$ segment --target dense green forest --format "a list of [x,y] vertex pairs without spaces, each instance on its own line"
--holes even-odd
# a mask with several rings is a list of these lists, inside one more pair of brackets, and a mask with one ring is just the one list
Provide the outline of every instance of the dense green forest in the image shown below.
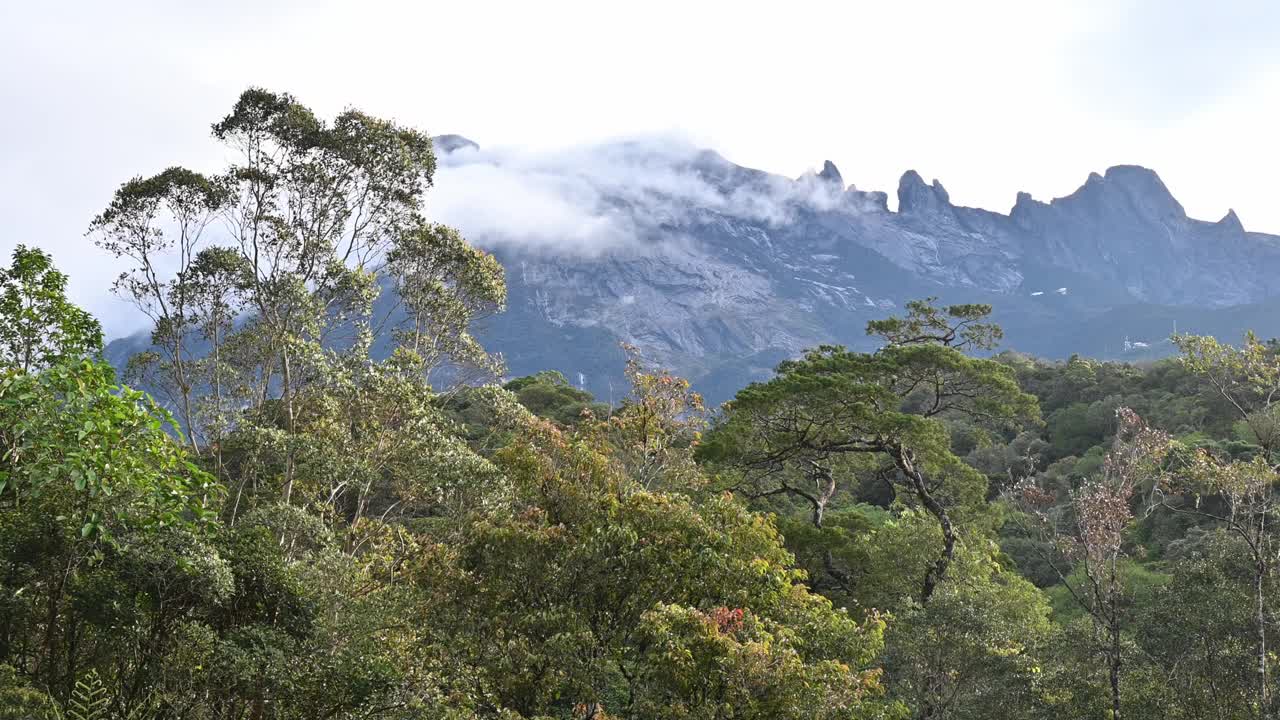
[[[216,175],[175,168],[124,183],[89,225],[90,238],[130,267],[113,289],[153,322],[152,347],[118,372],[103,361],[100,325],[65,297],[66,278],[38,248],[19,247],[0,276],[0,718],[152,719],[609,718],[955,718],[1270,718],[1277,714],[1274,635],[1280,510],[1274,497],[1280,448],[1280,347],[1248,336],[1232,347],[1204,337],[1176,337],[1182,356],[1141,366],[1075,359],[1051,363],[1001,350],[989,307],[920,301],[866,328],[883,343],[873,354],[820,346],[711,409],[685,381],[645,362],[641,349],[627,348],[630,396],[610,407],[550,371],[501,383],[503,365],[470,335],[475,322],[505,306],[503,270],[493,257],[423,215],[436,161],[427,134],[351,110],[325,121],[287,95],[248,90],[212,134],[237,160]],[[375,316],[375,296],[395,291],[404,320]],[[397,349],[376,360],[370,346],[390,333]]]

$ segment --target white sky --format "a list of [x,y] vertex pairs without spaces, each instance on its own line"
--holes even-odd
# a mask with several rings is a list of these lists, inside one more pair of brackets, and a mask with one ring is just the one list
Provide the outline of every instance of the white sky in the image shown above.
[[550,148],[652,132],[682,134],[738,163],[793,176],[830,158],[859,188],[893,191],[904,169],[943,180],[954,202],[1006,212],[1020,189],[1042,199],[1070,193],[1092,172],[1125,162],[1155,168],[1192,216],[1215,220],[1234,206],[1248,229],[1280,232],[1275,173],[1280,160],[1280,3],[1258,0],[1191,2],[1160,0],[970,2],[749,2],[486,2],[481,0],[328,2],[229,0],[221,2],[0,0],[0,255],[22,242],[48,248],[73,279],[73,296],[103,315],[110,329],[128,326],[122,308],[102,304],[114,268],[82,233],[121,181],[175,164],[217,170],[222,155],[207,132],[249,84],[291,92],[325,116],[350,105],[437,133],[460,132],[487,146]]

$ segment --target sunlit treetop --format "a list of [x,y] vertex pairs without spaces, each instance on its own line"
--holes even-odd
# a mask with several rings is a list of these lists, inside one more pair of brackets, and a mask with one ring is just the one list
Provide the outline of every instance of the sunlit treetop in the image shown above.
[[937,298],[932,298],[907,302],[907,316],[870,321],[867,326],[867,334],[884,338],[891,345],[937,344],[958,349],[990,350],[997,346],[1003,337],[1003,330],[997,325],[987,321],[993,309],[989,304],[960,304],[939,308],[934,305]]

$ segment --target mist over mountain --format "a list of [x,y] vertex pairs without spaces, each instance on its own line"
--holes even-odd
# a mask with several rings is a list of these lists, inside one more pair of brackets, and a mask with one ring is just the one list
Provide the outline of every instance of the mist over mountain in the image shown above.
[[[1008,214],[953,205],[943,184],[910,170],[901,175],[893,210],[887,193],[850,185],[834,163],[795,179],[747,168],[681,140],[658,136],[556,152],[487,149],[462,135],[437,136],[440,167],[427,203],[431,218],[459,227],[471,242],[495,252],[507,270],[510,309],[488,321],[480,335],[490,350],[503,353],[513,376],[554,368],[603,399],[620,395],[621,341],[640,347],[648,358],[688,377],[714,401],[723,400],[748,381],[767,377],[775,363],[821,343],[866,347],[865,321],[892,313],[910,299],[937,295],[941,302],[988,302],[1007,331],[1004,347],[1055,359],[1074,353],[1136,360],[1167,354],[1174,329],[1236,340],[1247,325],[1265,335],[1280,334],[1273,310],[1280,290],[1280,237],[1248,231],[1233,211],[1217,222],[1190,218],[1153,170],[1121,165],[1090,175],[1077,192],[1045,202],[1019,192]],[[146,343],[144,337],[114,342],[110,353],[117,362]]]

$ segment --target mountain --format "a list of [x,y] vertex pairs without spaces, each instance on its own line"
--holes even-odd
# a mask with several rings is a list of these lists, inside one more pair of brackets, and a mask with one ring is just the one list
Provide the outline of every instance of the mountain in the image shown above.
[[[871,347],[863,331],[866,320],[891,314],[911,298],[938,296],[942,302],[990,302],[1007,333],[1006,347],[1054,358],[1079,353],[1102,357],[1142,359],[1171,351],[1167,338],[1175,328],[1239,339],[1243,316],[1263,334],[1280,334],[1272,309],[1280,305],[1280,237],[1246,231],[1233,211],[1217,223],[1190,219],[1153,170],[1121,165],[1090,177],[1074,194],[1045,203],[1020,192],[1009,214],[953,205],[943,185],[908,170],[897,187],[897,210],[889,210],[887,194],[847,186],[835,164],[794,180],[740,167],[711,152],[668,153],[634,146],[626,163],[642,186],[656,167],[686,182],[653,182],[652,192],[639,193],[600,182],[598,206],[631,216],[641,230],[635,243],[595,253],[522,246],[518,238],[472,237],[495,250],[508,268],[512,308],[485,332],[489,345],[504,351],[515,373],[554,366],[602,395],[618,368],[617,340],[637,344],[653,358],[690,377],[714,399],[724,399],[748,380],[764,377],[776,362],[822,342]],[[646,224],[642,213],[655,213],[662,220]]]
[[[897,185],[897,210],[890,210],[887,193],[856,189],[829,160],[820,171],[792,179],[736,165],[716,153],[666,141],[622,142],[562,155],[527,155],[485,150],[464,136],[438,136],[440,167],[429,206],[435,218],[459,226],[473,242],[492,250],[507,268],[509,311],[488,321],[480,333],[488,348],[503,353],[514,376],[554,367],[604,400],[622,395],[620,341],[639,346],[648,358],[690,378],[712,401],[724,400],[745,383],[766,376],[777,362],[823,342],[872,347],[863,330],[867,320],[892,314],[911,299],[937,295],[941,302],[989,302],[1006,330],[1006,347],[1054,358],[1079,354],[1140,359],[1169,352],[1172,328],[1238,339],[1243,317],[1263,335],[1280,334],[1280,237],[1247,231],[1233,211],[1215,223],[1190,218],[1153,170],[1119,165],[1089,177],[1075,193],[1045,203],[1019,192],[1009,214],[953,205],[943,185],[908,170]],[[146,341],[137,337],[112,344],[111,357],[123,358]]]

